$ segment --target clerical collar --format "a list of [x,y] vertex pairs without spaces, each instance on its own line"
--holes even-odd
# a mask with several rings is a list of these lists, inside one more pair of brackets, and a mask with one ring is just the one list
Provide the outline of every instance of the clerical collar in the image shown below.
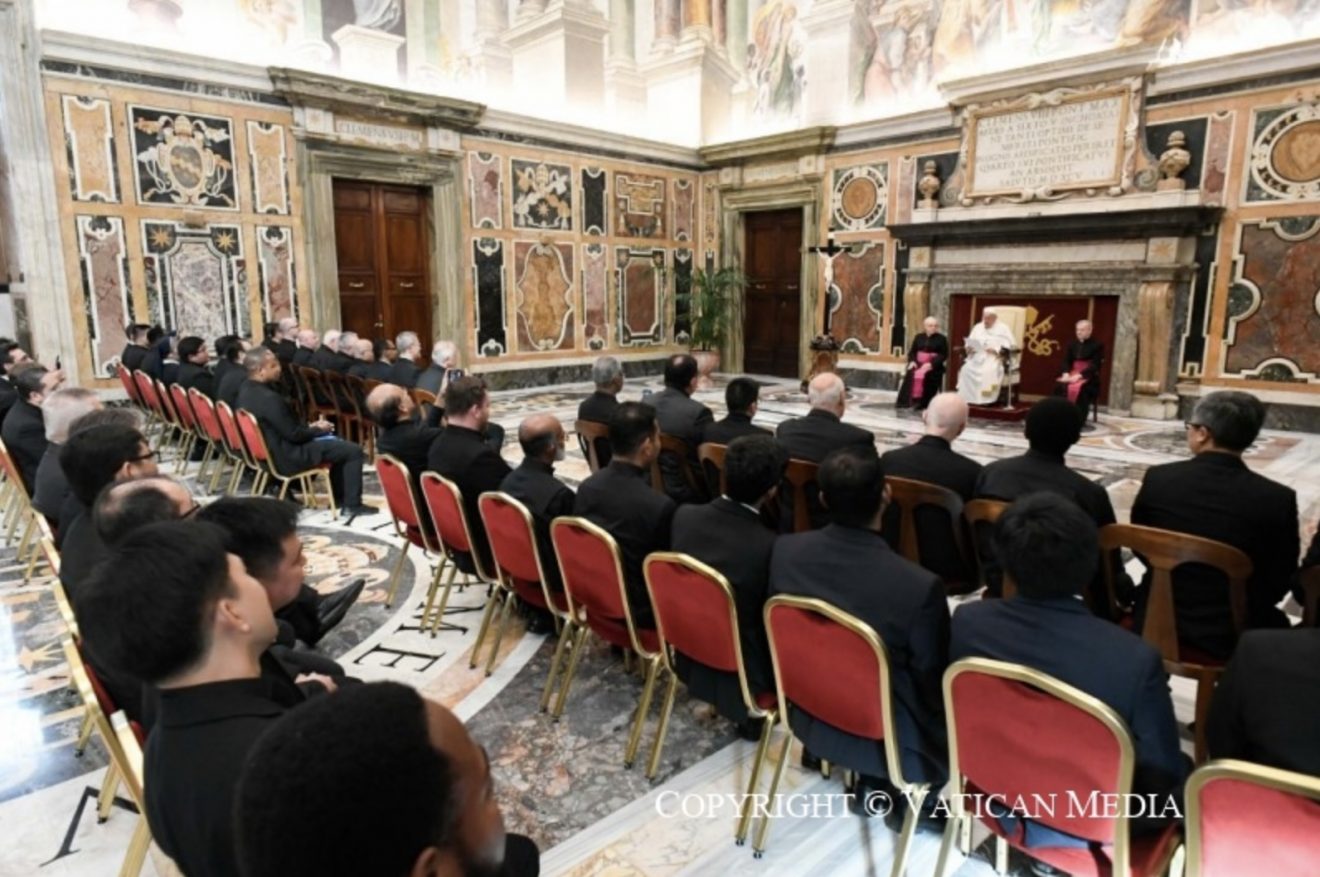
[[759,516],[760,512],[760,508],[738,501],[732,500],[727,494],[723,494],[721,498],[728,502],[738,504],[753,514]]

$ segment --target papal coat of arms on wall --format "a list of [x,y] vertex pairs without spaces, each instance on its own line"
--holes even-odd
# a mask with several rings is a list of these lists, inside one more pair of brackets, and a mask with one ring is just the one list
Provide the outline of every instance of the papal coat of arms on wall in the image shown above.
[[568,166],[513,159],[511,164],[514,178],[513,215],[515,227],[560,230],[572,230],[571,170]]
[[191,115],[132,105],[129,110],[135,157],[134,167],[138,202],[145,204],[171,204],[183,206],[233,210],[238,208],[233,172],[232,120],[224,118]]

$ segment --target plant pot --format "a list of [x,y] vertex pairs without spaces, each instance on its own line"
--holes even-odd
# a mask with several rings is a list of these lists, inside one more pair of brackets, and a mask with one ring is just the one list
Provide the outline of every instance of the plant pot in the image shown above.
[[711,375],[720,367],[720,354],[718,350],[695,350],[691,353],[697,361],[698,377],[697,385],[698,389],[708,389],[715,385]]

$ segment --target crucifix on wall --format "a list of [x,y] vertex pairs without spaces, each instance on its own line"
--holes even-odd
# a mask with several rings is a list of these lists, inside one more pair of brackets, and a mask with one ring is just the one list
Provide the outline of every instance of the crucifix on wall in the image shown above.
[[836,258],[845,253],[851,253],[853,248],[849,245],[837,245],[832,235],[827,238],[827,242],[825,246],[816,245],[807,247],[806,252],[818,254],[824,265],[825,291],[826,305],[824,319],[823,335],[829,335],[831,318],[830,293],[834,278],[833,263]]

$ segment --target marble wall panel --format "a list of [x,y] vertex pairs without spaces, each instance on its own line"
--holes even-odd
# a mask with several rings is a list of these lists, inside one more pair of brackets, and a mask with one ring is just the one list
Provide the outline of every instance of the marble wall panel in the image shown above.
[[599,243],[583,244],[582,251],[582,281],[583,303],[584,338],[588,350],[603,350],[609,343],[607,298],[608,294],[608,248]]
[[69,168],[70,197],[76,202],[120,203],[116,166],[114,129],[112,118],[111,102],[107,99],[64,94],[60,96],[64,142]]
[[607,175],[604,169],[593,167],[583,167],[581,172],[582,196],[582,229],[587,235],[602,236],[608,234],[607,223]]
[[119,217],[79,215],[75,219],[82,293],[91,357],[95,374],[104,377],[112,376],[124,342],[123,327],[134,321],[131,285],[123,219]]
[[1283,219],[1267,219],[1242,225],[1234,265],[1234,277],[1229,289],[1225,373],[1279,382],[1320,382],[1320,216],[1302,216]]
[[284,126],[267,122],[248,120],[246,124],[249,172],[251,179],[252,209],[256,214],[287,215],[291,212],[287,171],[286,130]]
[[617,247],[615,273],[619,320],[618,339],[621,346],[646,346],[662,344],[664,340],[664,291],[665,251],[661,249],[636,249],[628,247]]
[[298,317],[296,304],[292,229],[284,226],[264,226],[257,229],[259,283],[262,297],[263,322],[277,321],[286,317]]
[[503,229],[502,209],[504,200],[503,164],[500,156],[482,152],[468,152],[468,194],[471,211],[471,224],[474,229]]
[[574,285],[574,251],[571,243],[538,243],[519,241],[514,244],[514,307],[518,328],[518,347],[520,352],[537,352],[570,349],[576,344],[574,320],[576,291]]
[[251,332],[242,236],[240,226],[217,224],[196,228],[175,223],[145,220],[142,224],[148,299],[151,321],[172,330],[209,339],[230,333],[247,335]]
[[685,344],[690,340],[691,322],[691,301],[683,298],[691,293],[693,272],[693,250],[685,248],[679,248],[674,250],[674,280],[675,302],[674,335],[676,343]]
[[702,209],[702,235],[703,247],[706,253],[713,254],[718,251],[719,233],[719,200],[716,176],[712,175],[703,178]]
[[572,191],[572,169],[569,165],[515,159],[511,162],[513,179],[513,227],[568,231],[573,228]]
[[171,205],[192,208],[239,210],[239,200],[234,178],[233,121],[226,117],[191,114],[170,109],[131,105],[128,110],[135,159],[133,165],[138,203]]
[[830,199],[830,230],[835,231],[866,231],[880,228],[884,225],[888,199],[888,163],[873,165],[859,165],[845,168],[838,168],[833,171]]
[[682,242],[690,242],[693,238],[693,232],[695,204],[695,188],[690,180],[674,180],[673,219],[671,224],[674,240]]
[[1294,106],[1259,110],[1254,113],[1246,183],[1246,200],[1254,202],[1320,200],[1320,100]]
[[615,234],[624,237],[658,238],[666,236],[665,224],[666,178],[636,173],[616,171],[614,175],[615,223]]
[[473,258],[474,288],[476,293],[475,312],[475,331],[476,349],[479,356],[496,357],[506,354],[508,350],[505,316],[504,291],[504,273],[505,255],[504,242],[495,238],[476,238],[472,244]]
[[833,280],[829,288],[830,332],[839,341],[842,353],[863,354],[879,352],[881,346],[880,329],[883,318],[884,288],[884,246],[880,244],[868,244],[854,252],[846,253],[834,259]]

